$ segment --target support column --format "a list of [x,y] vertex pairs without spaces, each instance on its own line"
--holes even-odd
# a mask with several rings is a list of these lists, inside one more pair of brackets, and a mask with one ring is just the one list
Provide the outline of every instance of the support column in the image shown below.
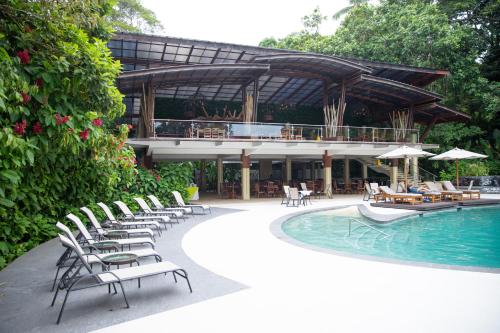
[[242,200],[250,200],[250,156],[246,155],[244,149],[241,155],[241,186]]
[[222,189],[224,180],[223,175],[223,163],[222,158],[218,157],[217,160],[216,164],[217,170],[217,191],[218,195],[221,195],[222,193]]
[[344,184],[351,184],[350,169],[350,160],[347,158],[345,158],[344,161]]
[[391,159],[390,178],[390,186],[395,192],[397,189],[398,179],[398,161],[397,159],[393,159],[392,161]]
[[206,171],[206,160],[201,160],[200,163],[200,182],[199,186],[202,191],[206,190],[206,179],[205,175]]
[[[412,157],[411,159],[410,166],[410,170],[412,178],[414,185],[417,185],[419,180],[418,171],[418,158],[416,157]],[[416,142],[417,144],[417,135],[418,134],[415,133],[411,134],[411,143],[415,144]]]
[[368,178],[368,164],[366,163],[362,163],[362,175],[363,181],[367,180]]
[[257,120],[258,104],[259,85],[259,80],[257,79],[255,79],[253,86],[253,118],[255,122]]
[[331,196],[332,190],[332,156],[328,155],[329,154],[326,150],[323,156],[323,166],[324,164],[323,171],[323,176],[324,190],[327,194],[327,195]]
[[285,185],[289,185],[292,180],[292,161],[288,156],[285,160]]

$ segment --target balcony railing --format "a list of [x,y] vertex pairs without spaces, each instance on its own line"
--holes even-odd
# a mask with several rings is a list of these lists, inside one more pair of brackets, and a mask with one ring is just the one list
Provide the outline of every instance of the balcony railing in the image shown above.
[[408,129],[404,130],[392,128],[385,128],[344,126],[337,128],[335,136],[327,136],[328,132],[324,125],[316,125],[273,123],[252,123],[217,121],[188,120],[158,119],[154,119],[154,137],[203,139],[238,140],[257,140],[274,141],[279,140],[326,141],[353,142],[411,142],[413,133],[416,135],[416,142],[419,142],[418,137],[418,130],[414,129]]

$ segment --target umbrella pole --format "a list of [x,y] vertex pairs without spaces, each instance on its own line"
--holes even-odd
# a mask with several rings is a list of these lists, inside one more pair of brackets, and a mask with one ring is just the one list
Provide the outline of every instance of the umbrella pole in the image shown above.
[[407,165],[407,158],[404,158],[404,169],[405,181],[404,186],[405,184],[405,191],[407,194],[408,189],[407,174],[408,174]]
[[459,188],[459,162],[457,158],[456,163],[456,179],[457,191]]

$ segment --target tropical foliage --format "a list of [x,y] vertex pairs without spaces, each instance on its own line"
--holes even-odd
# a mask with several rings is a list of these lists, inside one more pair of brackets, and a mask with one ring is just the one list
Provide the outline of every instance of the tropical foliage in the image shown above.
[[[114,119],[124,113],[122,96],[115,86],[115,80],[121,69],[120,64],[112,58],[105,44],[112,31],[104,17],[111,8],[108,2],[87,0],[73,1],[37,1],[7,0],[0,3],[0,268],[19,255],[40,243],[55,236],[55,222],[84,204],[93,207],[94,202],[121,199],[129,202],[134,194],[143,193],[142,186],[163,195],[170,189],[182,190],[189,182],[186,177],[192,170],[181,167],[165,167],[158,170],[161,181],[155,180],[154,188],[143,176],[146,172],[141,169],[137,170],[134,151],[125,144],[129,129],[127,125],[115,126]],[[177,180],[168,180],[170,175],[176,175]],[[138,184],[135,176],[138,172]]]
[[[305,30],[291,34],[280,40],[269,38],[262,41],[261,46],[308,51],[419,66],[448,69],[451,73],[449,77],[432,85],[427,88],[445,95],[445,104],[472,116],[472,120],[466,124],[445,124],[436,126],[427,139],[428,143],[439,143],[443,151],[456,146],[486,154],[490,157],[487,162],[491,173],[500,174],[500,86],[497,75],[486,69],[497,68],[498,60],[493,54],[498,54],[499,47],[498,18],[494,13],[498,13],[500,5],[494,1],[447,1],[385,0],[376,5],[364,4],[360,1],[352,2],[352,6],[342,11],[341,15],[347,12],[341,25],[333,35],[322,35]],[[435,170],[439,164],[435,163],[425,166]]]

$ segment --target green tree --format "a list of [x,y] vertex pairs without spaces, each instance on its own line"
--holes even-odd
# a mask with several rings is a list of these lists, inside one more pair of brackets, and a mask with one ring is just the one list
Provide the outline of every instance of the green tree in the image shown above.
[[480,59],[485,49],[483,39],[478,35],[481,28],[465,21],[459,22],[444,11],[441,4],[432,1],[400,0],[386,0],[377,5],[359,4],[351,9],[334,35],[323,36],[304,33],[293,33],[282,39],[264,40],[273,47],[292,49],[360,58],[370,60],[447,69],[451,72],[450,76],[431,85],[429,89],[437,91],[445,96],[444,103],[472,116],[472,121],[467,124],[447,124],[436,126],[427,141],[439,143],[443,149],[459,146],[468,146],[472,149],[489,155],[490,172],[500,174],[500,95],[500,84],[489,80],[482,75]]
[[120,32],[136,32],[155,33],[162,32],[164,28],[152,10],[145,8],[142,4],[140,0],[113,0],[117,2],[112,7],[112,9],[108,17],[108,19],[114,29]]
[[316,7],[310,15],[307,15],[301,18],[306,31],[310,33],[317,34],[319,33],[319,29],[322,23],[327,17],[322,15],[320,11],[319,7]]
[[334,14],[333,17],[334,20],[338,20],[347,14],[348,14],[348,12],[357,6],[368,3],[370,1],[368,0],[349,0],[349,5],[341,9]]

